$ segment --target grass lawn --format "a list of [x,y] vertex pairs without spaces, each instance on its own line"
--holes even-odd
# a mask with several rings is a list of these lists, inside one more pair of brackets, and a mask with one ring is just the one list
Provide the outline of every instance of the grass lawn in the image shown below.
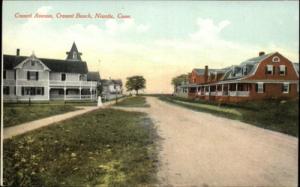
[[128,112],[110,109],[98,110],[34,131],[4,141],[4,184],[11,186],[132,186],[152,184],[156,182],[157,160],[157,151],[155,141],[157,137],[153,124],[145,114],[136,112]]
[[157,97],[162,100],[171,103],[185,107],[194,110],[198,111],[211,113],[214,115],[225,117],[232,119],[239,120],[245,122],[264,128],[288,134],[294,136],[299,137],[299,127],[298,123],[299,121],[298,114],[299,108],[298,100],[288,101],[283,102],[276,100],[270,100],[251,102],[242,103],[236,104],[224,104],[220,106],[216,103],[200,100],[198,101],[190,99],[182,98],[166,95],[158,95]]
[[27,104],[5,104],[3,108],[4,108],[3,115],[4,127],[7,127],[16,125],[35,120],[67,112],[77,110],[73,105],[62,105],[42,104],[31,104],[30,106]]
[[130,97],[123,100],[115,105],[115,106],[128,107],[150,107],[150,105],[146,103],[146,98],[141,96],[136,96],[134,97]]

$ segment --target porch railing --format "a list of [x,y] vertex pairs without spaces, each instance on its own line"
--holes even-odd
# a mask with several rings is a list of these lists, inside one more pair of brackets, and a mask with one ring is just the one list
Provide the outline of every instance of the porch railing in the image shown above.
[[49,81],[50,86],[76,86],[81,87],[79,86],[84,87],[95,87],[97,86],[97,82],[95,81],[64,81],[50,80],[50,83]]

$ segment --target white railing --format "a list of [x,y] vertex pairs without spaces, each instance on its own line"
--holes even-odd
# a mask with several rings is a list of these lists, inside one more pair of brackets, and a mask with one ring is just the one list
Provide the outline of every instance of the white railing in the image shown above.
[[229,91],[229,96],[236,96],[245,97],[249,96],[249,91]]
[[48,84],[48,80],[17,80],[16,83],[16,85],[23,86],[44,86]]
[[64,81],[50,80],[49,84],[51,85],[49,86],[70,86],[85,87],[95,87],[97,86],[97,82],[95,81]]
[[209,94],[209,92],[205,92],[205,94],[203,95],[208,96]]
[[11,86],[16,84],[16,81],[13,79],[3,79],[3,85],[6,86]]
[[212,96],[215,96],[216,94],[216,92],[210,92],[211,97]]
[[87,100],[96,99],[96,96],[94,95],[81,95],[77,94],[79,95],[74,94],[70,95],[66,95],[60,94],[62,95],[53,94],[51,96],[50,94],[50,99],[53,100],[65,100],[63,99],[68,100]]
[[235,91],[229,91],[229,96],[237,96],[237,92]]
[[238,91],[237,94],[238,96],[245,97],[249,96],[249,91]]
[[217,96],[223,96],[223,92],[222,91],[218,91],[217,94]]

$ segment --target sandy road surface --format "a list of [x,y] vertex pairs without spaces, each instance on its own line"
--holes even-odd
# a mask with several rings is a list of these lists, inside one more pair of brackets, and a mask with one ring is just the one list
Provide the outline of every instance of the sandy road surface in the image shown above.
[[263,129],[237,121],[214,116],[206,113],[197,112],[163,102],[155,98],[148,97],[147,102],[152,106],[149,108],[133,108],[128,110],[136,110],[148,113],[155,123],[162,138],[161,145],[160,158],[161,166],[158,174],[162,185],[185,186],[297,186],[298,160],[298,139],[287,135]]

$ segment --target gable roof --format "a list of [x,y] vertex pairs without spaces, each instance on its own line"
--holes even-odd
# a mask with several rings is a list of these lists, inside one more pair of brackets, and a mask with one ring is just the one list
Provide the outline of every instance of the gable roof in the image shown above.
[[101,81],[104,86],[110,85],[113,84],[117,84],[121,86],[122,86],[122,81],[119,79],[114,79],[116,80],[112,79],[102,79]]
[[88,72],[87,75],[87,81],[100,81],[100,76],[99,72]]
[[[57,72],[74,73],[87,74],[88,72],[88,68],[86,62],[82,61],[80,63],[64,60],[53,59],[41,58],[37,58],[40,60],[53,72]],[[3,68],[7,70],[12,70],[19,64],[26,59],[30,57],[26,56],[22,56],[8,55],[3,55]]]

